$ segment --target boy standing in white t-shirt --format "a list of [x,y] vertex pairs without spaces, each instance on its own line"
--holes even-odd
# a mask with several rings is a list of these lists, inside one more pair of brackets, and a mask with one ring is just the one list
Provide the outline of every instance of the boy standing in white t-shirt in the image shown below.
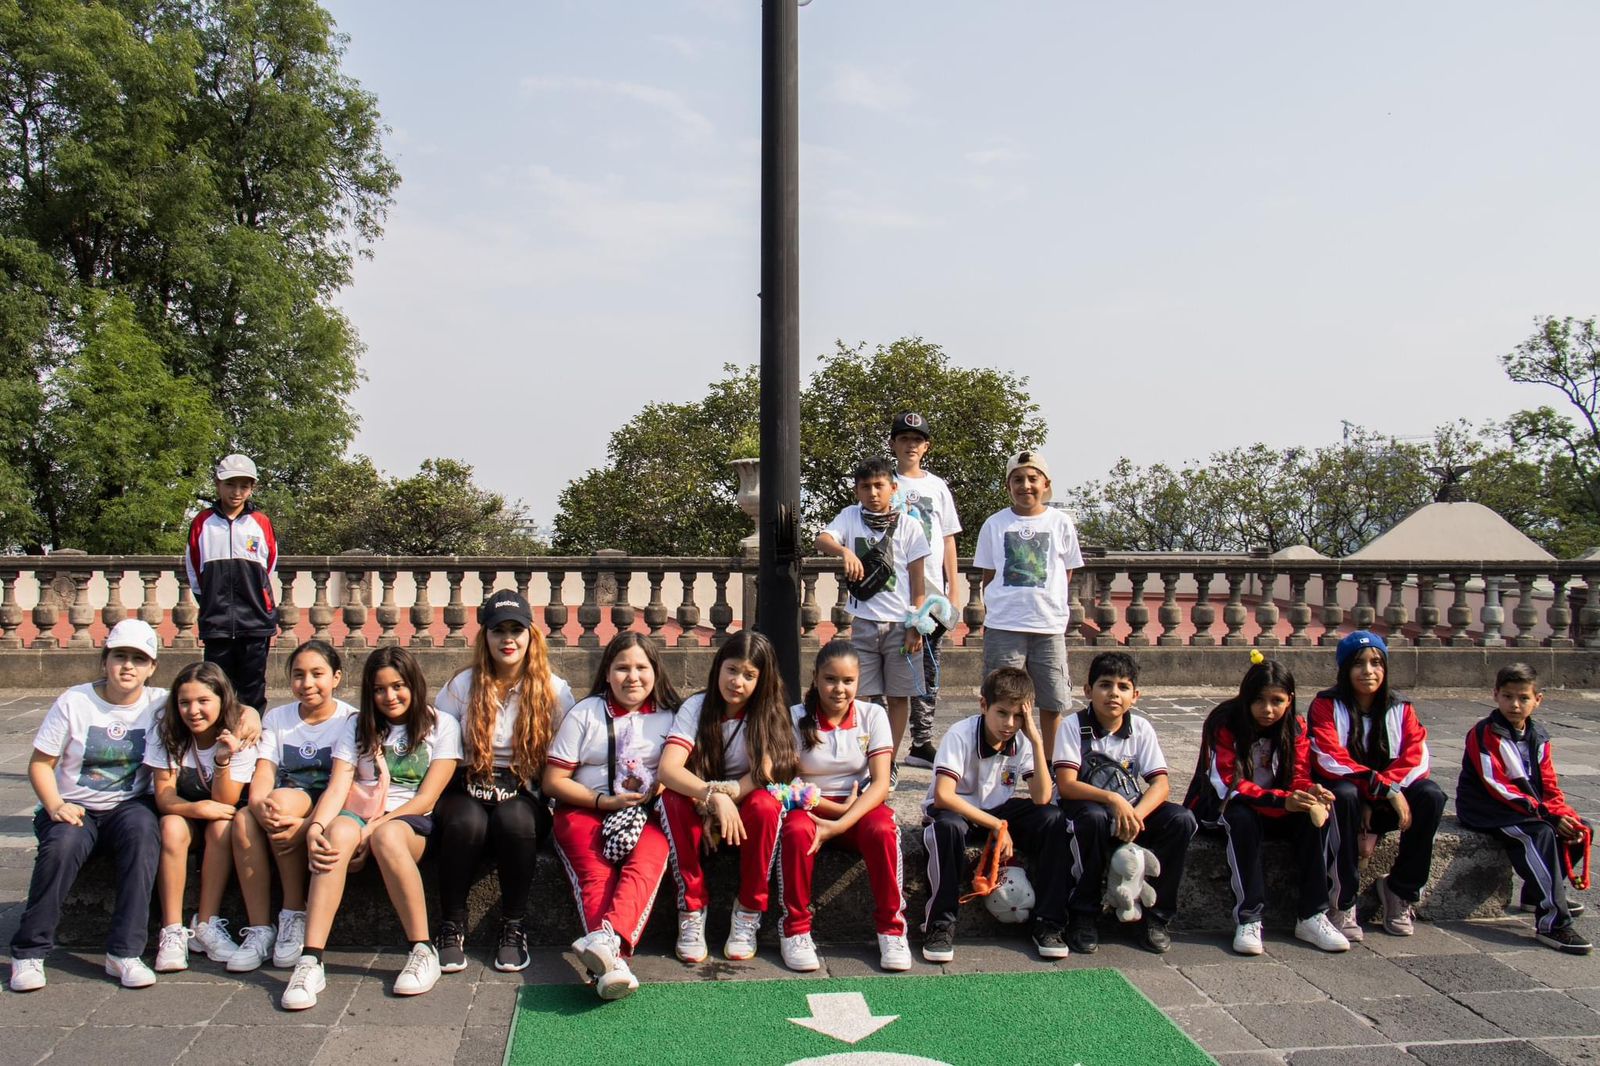
[[987,607],[983,640],[983,669],[986,676],[1003,666],[1024,666],[1034,683],[1042,731],[1048,755],[1062,714],[1070,705],[1065,638],[1069,617],[1068,592],[1071,572],[1083,564],[1074,523],[1064,511],[1050,507],[1050,474],[1044,455],[1035,450],[1025,450],[1007,460],[1006,484],[1013,505],[990,516],[981,529],[973,562],[981,569]]
[[[858,503],[843,510],[815,539],[819,552],[843,559],[844,578],[852,585],[846,608],[853,618],[850,639],[861,661],[858,689],[863,699],[875,702],[881,696],[888,713],[896,753],[909,721],[909,698],[922,692],[922,633],[905,625],[906,618],[924,602],[926,585],[923,561],[931,552],[921,526],[891,507],[897,484],[893,465],[884,458],[865,459],[853,472]],[[863,578],[871,579],[861,557],[875,554],[882,556],[882,566],[889,576],[878,588],[862,587]]]
[[[897,482],[908,507],[916,511],[931,552],[924,561],[926,591],[930,596],[936,593],[949,598],[953,608],[957,566],[956,534],[962,529],[950,488],[942,478],[923,469],[922,464],[931,444],[926,418],[913,411],[896,415],[892,425],[890,443],[897,464]],[[939,654],[943,631],[937,630],[923,639],[923,693],[910,697],[910,746],[906,760],[909,765],[932,768],[936,752],[932,736],[939,682]]]

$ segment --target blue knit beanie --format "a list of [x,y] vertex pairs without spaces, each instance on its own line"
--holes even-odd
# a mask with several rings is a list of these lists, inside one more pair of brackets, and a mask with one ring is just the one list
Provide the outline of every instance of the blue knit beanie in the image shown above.
[[1366,630],[1357,630],[1341,639],[1336,647],[1336,664],[1339,669],[1343,668],[1348,660],[1366,648],[1376,648],[1387,659],[1388,651],[1387,644],[1381,636]]

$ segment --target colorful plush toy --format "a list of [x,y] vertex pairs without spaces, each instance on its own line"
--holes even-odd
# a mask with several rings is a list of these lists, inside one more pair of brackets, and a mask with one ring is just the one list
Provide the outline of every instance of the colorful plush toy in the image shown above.
[[1121,922],[1131,922],[1142,918],[1142,908],[1153,906],[1157,893],[1149,880],[1160,874],[1160,862],[1154,853],[1136,844],[1124,843],[1113,851],[1109,859],[1104,903]]
[[617,783],[621,792],[644,793],[650,791],[654,784],[654,774],[639,756],[624,756],[618,760],[619,779]]
[[808,811],[815,808],[822,797],[820,786],[799,778],[787,783],[770,783],[765,788],[779,801],[783,811],[800,810]]
[[925,635],[931,635],[939,626],[948,629],[955,624],[955,614],[953,606],[947,598],[940,593],[930,593],[920,607],[906,616],[904,623],[908,629],[914,629]]

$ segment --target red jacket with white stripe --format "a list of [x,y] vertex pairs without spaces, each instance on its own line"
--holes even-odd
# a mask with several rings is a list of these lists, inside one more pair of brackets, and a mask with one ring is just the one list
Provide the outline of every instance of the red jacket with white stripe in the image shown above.
[[[1310,772],[1310,747],[1303,723],[1297,730],[1294,743],[1291,789],[1259,785],[1252,776],[1244,774],[1237,755],[1232,730],[1225,724],[1218,724],[1210,747],[1201,751],[1196,773],[1185,799],[1185,805],[1192,808],[1201,821],[1216,822],[1224,802],[1236,797],[1256,809],[1263,816],[1280,817],[1287,813],[1286,803],[1292,791],[1312,788]],[[1270,755],[1274,779],[1279,766],[1280,753],[1274,748]]]
[[1531,718],[1527,719],[1521,739],[1497,709],[1468,731],[1456,798],[1456,812],[1461,824],[1474,829],[1496,828],[1540,818],[1578,817],[1561,790],[1551,754],[1549,734]]
[[191,523],[185,560],[188,579],[199,606],[198,632],[201,640],[272,636],[277,630],[277,611],[271,584],[278,554],[273,526],[266,514],[247,501],[241,513],[230,521],[211,507],[200,512]]
[[1364,717],[1340,701],[1329,690],[1317,695],[1308,709],[1309,731],[1313,758],[1312,772],[1320,782],[1348,781],[1356,785],[1364,798],[1371,800],[1384,799],[1392,790],[1405,788],[1429,776],[1430,760],[1425,731],[1410,702],[1394,698],[1380,720],[1385,733],[1391,761],[1381,769],[1374,769],[1359,762],[1348,750],[1350,730],[1358,726],[1370,730],[1380,726],[1376,716]]

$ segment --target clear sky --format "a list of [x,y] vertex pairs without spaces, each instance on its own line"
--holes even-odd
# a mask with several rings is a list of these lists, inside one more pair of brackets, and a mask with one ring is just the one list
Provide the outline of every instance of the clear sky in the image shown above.
[[[1556,396],[1506,381],[1496,359],[1531,332],[1533,315],[1600,314],[1599,4],[1588,2],[1098,3],[1007,0],[814,0],[801,16],[801,374],[838,339],[875,344],[914,334],[941,344],[957,362],[1026,374],[1051,430],[1047,450],[1059,487],[1102,475],[1118,457],[1175,463],[1253,441],[1314,446],[1338,439],[1342,418],[1405,437],[1454,418],[1493,419]],[[607,435],[650,400],[696,400],[724,364],[758,358],[759,4],[756,0],[542,0],[526,3],[324,0],[350,40],[345,69],[378,96],[403,181],[384,236],[341,299],[367,345],[358,448],[397,475],[438,454],[474,463],[482,484],[524,501],[548,525],[565,482],[604,461]]]

